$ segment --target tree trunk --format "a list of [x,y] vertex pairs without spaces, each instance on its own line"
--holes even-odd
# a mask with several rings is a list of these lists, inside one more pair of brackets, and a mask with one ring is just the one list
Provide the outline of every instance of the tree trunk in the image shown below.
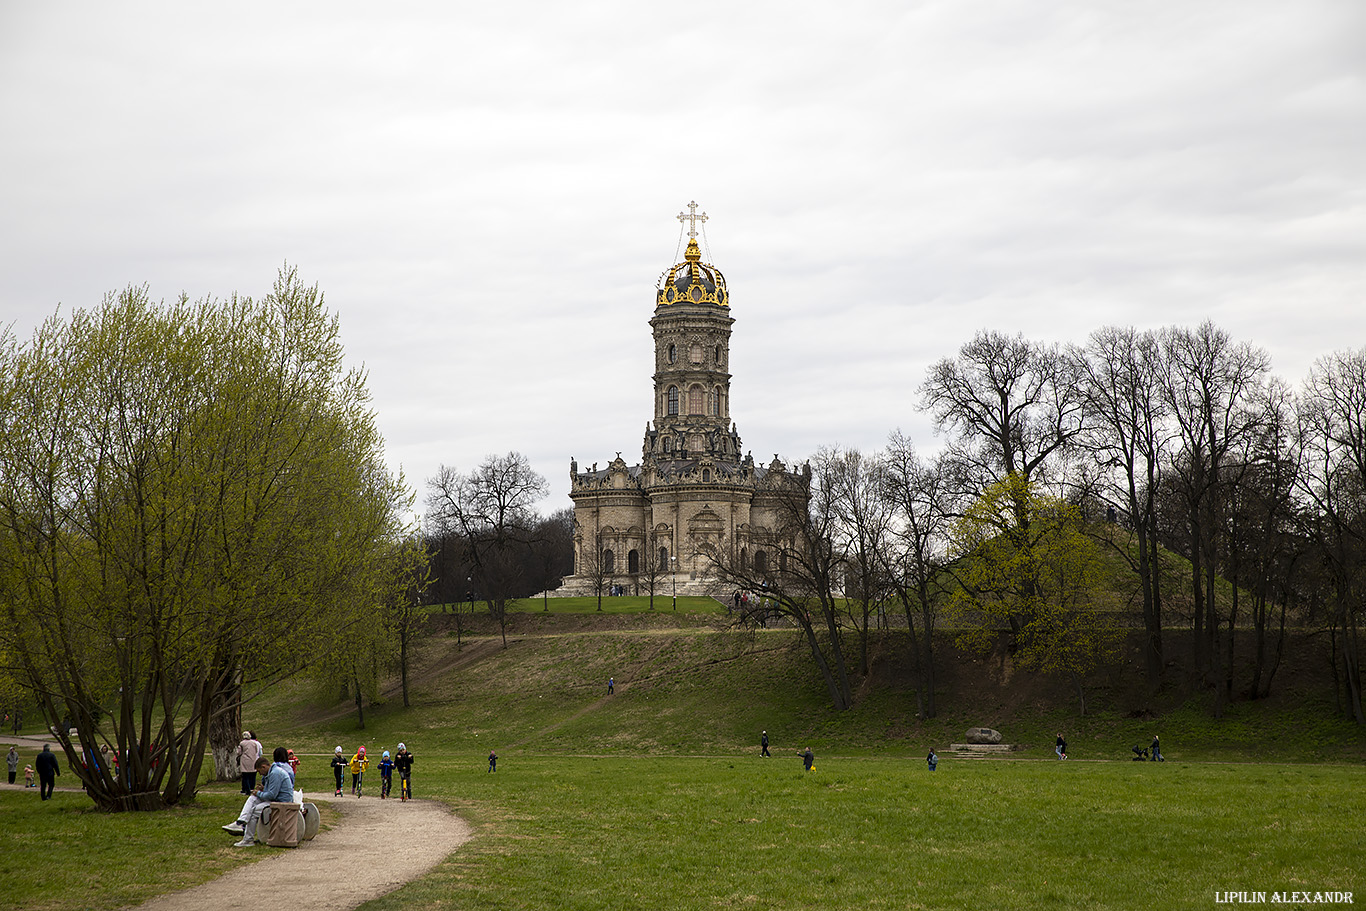
[[240,777],[240,768],[237,761],[236,752],[243,732],[241,706],[241,685],[239,681],[225,691],[220,700],[221,710],[211,716],[209,732],[209,745],[212,756],[215,781],[229,781]]

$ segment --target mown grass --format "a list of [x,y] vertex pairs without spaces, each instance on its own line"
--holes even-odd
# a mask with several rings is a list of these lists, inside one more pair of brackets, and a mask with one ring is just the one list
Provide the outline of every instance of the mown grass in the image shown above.
[[[249,853],[232,849],[233,839],[219,827],[235,818],[243,800],[236,790],[221,786],[201,793],[193,805],[156,813],[100,813],[82,792],[57,790],[50,801],[41,802],[37,789],[0,787],[0,908],[51,911],[117,909],[216,878],[224,872],[284,849],[261,848]],[[324,817],[328,824],[336,817],[324,807]],[[57,781],[69,785],[71,776],[65,773]]]
[[959,761],[947,759],[931,774],[920,759],[818,756],[813,773],[803,773],[798,758],[506,757],[492,776],[451,757],[432,756],[427,788],[478,823],[479,837],[424,879],[365,906],[369,909],[633,909],[743,907],[784,908],[1206,908],[1217,890],[1294,888],[1356,890],[1366,886],[1359,859],[1366,855],[1366,833],[1342,823],[1366,810],[1366,769],[1346,767]]
[[[1310,699],[1275,713],[1264,703],[1234,703],[1219,724],[1196,702],[1154,718],[1132,718],[1105,700],[1085,719],[1063,704],[942,700],[940,718],[919,719],[913,692],[891,684],[870,688],[850,711],[833,713],[804,644],[794,630],[738,631],[716,622],[714,603],[667,618],[613,618],[597,626],[578,609],[537,617],[534,601],[518,618],[507,648],[486,631],[457,649],[453,635],[424,643],[421,666],[454,669],[415,675],[410,709],[395,696],[367,709],[364,731],[344,703],[314,704],[306,684],[283,685],[247,709],[246,722],[271,746],[287,744],[303,754],[299,783],[310,795],[331,792],[327,758],[336,744],[391,750],[402,739],[416,752],[415,793],[443,800],[475,826],[476,838],[424,878],[364,907],[374,909],[860,908],[1209,908],[1217,891],[1334,889],[1365,894],[1366,837],[1355,822],[1366,808],[1366,736]],[[240,799],[224,784],[202,794],[198,805],[164,814],[98,815],[78,793],[41,805],[33,792],[0,790],[0,906],[56,909],[111,908],[210,878],[243,859],[218,828]],[[944,748],[977,724],[997,726],[1024,749],[1003,762],[945,758],[936,774],[924,768],[926,747]],[[1170,762],[1128,763],[1128,747],[1160,733]],[[1066,730],[1075,762],[1052,761],[1055,731]],[[809,743],[817,753],[816,770],[805,775],[794,752]],[[775,758],[758,759],[759,730],[769,730]],[[499,772],[486,773],[488,750],[499,752]]]

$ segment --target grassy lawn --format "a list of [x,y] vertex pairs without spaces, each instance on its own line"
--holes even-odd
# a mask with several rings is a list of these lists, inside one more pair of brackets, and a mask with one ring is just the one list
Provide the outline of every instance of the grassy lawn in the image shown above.
[[[502,755],[496,775],[468,757],[426,752],[414,781],[420,794],[441,798],[476,825],[477,838],[423,879],[364,906],[368,909],[631,909],[745,907],[768,908],[1209,908],[1217,890],[1342,890],[1366,896],[1366,834],[1358,823],[1366,811],[1366,768],[1349,766],[946,760],[931,774],[919,758],[817,756],[815,771],[805,774],[796,755],[699,758]],[[35,909],[112,908],[216,875],[240,860],[216,826],[236,808],[237,796],[223,791],[205,794],[198,807],[157,815],[93,813],[76,793],[43,806],[29,793],[4,791],[0,872],[5,906]]]
[[[80,791],[57,791],[49,802],[40,801],[37,789],[0,787],[0,908],[33,911],[122,908],[151,897],[208,881],[231,869],[283,850],[265,847],[249,853],[231,848],[233,839],[219,828],[234,818],[243,800],[235,788],[224,785],[202,792],[193,806],[152,814],[126,813],[106,814],[95,811],[89,799]],[[334,815],[322,807],[325,823]],[[58,783],[69,782],[71,776],[64,772]]]

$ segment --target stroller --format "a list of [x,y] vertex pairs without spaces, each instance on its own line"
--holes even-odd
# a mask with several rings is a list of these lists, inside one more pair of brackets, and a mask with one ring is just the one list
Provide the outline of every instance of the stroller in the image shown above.
[[1135,754],[1132,761],[1146,761],[1149,757],[1149,753],[1148,748],[1141,745],[1137,745],[1132,748],[1132,752]]

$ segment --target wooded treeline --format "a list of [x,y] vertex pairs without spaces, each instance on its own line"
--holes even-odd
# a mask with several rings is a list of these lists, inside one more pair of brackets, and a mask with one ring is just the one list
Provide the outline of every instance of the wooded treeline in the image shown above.
[[[852,702],[851,674],[866,674],[868,631],[894,606],[910,626],[923,714],[935,714],[933,634],[937,623],[951,619],[963,645],[984,647],[1004,630],[1020,666],[1060,674],[1075,682],[1084,712],[1083,675],[1114,659],[1123,626],[1141,623],[1148,686],[1186,686],[1210,692],[1216,718],[1230,698],[1265,698],[1276,674],[1287,624],[1320,628],[1330,639],[1336,703],[1345,716],[1364,724],[1359,643],[1366,567],[1366,348],[1320,358],[1298,391],[1272,374],[1266,351],[1234,340],[1208,321],[1197,328],[1101,329],[1081,346],[1048,345],[985,330],[930,369],[920,388],[920,406],[931,414],[947,445],[934,459],[924,459],[900,432],[879,452],[824,450],[812,458],[806,489],[791,493],[780,525],[760,552],[733,549],[714,554],[722,582],[752,594],[750,612],[786,615],[803,630],[837,709]],[[1133,602],[1118,600],[1099,580],[1103,548],[1120,557],[1132,572]],[[1164,628],[1190,628],[1189,677],[1172,681]],[[1252,630],[1251,675],[1237,678],[1233,630]],[[1183,556],[1184,579],[1174,580],[1165,553]]]

